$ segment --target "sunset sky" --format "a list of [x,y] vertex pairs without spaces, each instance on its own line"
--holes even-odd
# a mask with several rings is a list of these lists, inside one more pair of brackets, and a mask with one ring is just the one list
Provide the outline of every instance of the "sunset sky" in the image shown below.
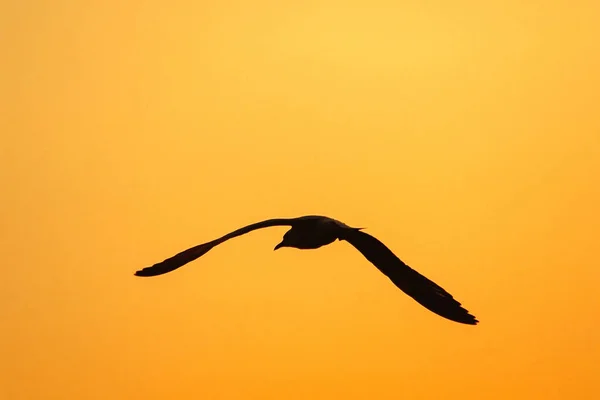
[[[1,250],[0,309],[0,398],[9,400],[308,399],[600,399],[600,261],[600,1],[355,1],[223,1],[9,0],[0,5],[0,114]],[[273,217],[291,217],[319,213],[362,227],[386,243],[401,259],[448,290],[482,322],[477,327],[461,325],[436,316],[405,295],[348,244],[339,242],[315,251],[273,250],[287,228],[270,228],[230,241],[176,272],[153,278],[137,278],[132,272],[246,224]]]

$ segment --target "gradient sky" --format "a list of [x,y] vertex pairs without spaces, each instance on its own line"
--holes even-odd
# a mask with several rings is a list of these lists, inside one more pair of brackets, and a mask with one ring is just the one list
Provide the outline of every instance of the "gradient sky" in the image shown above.
[[[278,1],[221,1],[9,0],[0,6],[1,85],[0,152],[1,205],[0,246],[4,274],[0,282],[0,398],[5,399],[464,399],[599,399],[600,315],[598,244],[600,225],[600,5],[599,1],[311,2],[290,6]],[[177,272],[152,279],[135,278],[132,272],[245,224],[272,217],[289,217],[323,213],[355,226],[365,226],[414,268],[442,285],[482,321],[476,328],[453,323],[432,314],[407,297],[348,245],[339,242],[317,251],[273,250],[286,228],[271,228],[231,241]]]

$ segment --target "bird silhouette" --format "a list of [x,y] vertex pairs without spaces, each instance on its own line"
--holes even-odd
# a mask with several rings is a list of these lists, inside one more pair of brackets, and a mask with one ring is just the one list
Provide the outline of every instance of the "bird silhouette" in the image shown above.
[[376,238],[362,231],[365,228],[353,228],[337,220],[325,216],[310,215],[294,218],[279,218],[266,220],[245,226],[212,241],[195,246],[181,252],[163,261],[135,272],[135,276],[146,277],[156,276],[170,272],[200,257],[216,246],[228,240],[245,234],[258,229],[275,226],[292,226],[285,234],[281,242],[275,246],[274,250],[284,247],[290,247],[300,249],[315,249],[332,243],[336,240],[345,241],[353,246],[369,261],[393,282],[396,286],[423,306],[436,314],[453,321],[465,324],[476,325],[479,321],[465,309],[445,290],[401,261],[392,251]]

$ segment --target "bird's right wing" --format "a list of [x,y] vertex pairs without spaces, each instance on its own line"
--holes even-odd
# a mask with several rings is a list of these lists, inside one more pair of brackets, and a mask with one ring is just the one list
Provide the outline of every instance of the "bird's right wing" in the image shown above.
[[200,257],[217,245],[212,242],[202,244],[198,245],[183,251],[163,261],[142,269],[135,272],[135,276],[148,277],[160,275],[170,272]]
[[245,226],[225,235],[218,239],[202,244],[193,247],[183,251],[161,262],[134,272],[136,276],[147,277],[161,275],[172,271],[200,257],[216,246],[230,239],[250,232],[254,230],[274,226],[280,226],[291,225],[295,219],[270,219]]
[[346,233],[343,239],[349,242],[400,289],[429,310],[441,316],[456,322],[473,325],[478,323],[477,319],[466,310],[446,290],[408,266],[402,261],[388,248],[384,244],[374,237],[357,229]]

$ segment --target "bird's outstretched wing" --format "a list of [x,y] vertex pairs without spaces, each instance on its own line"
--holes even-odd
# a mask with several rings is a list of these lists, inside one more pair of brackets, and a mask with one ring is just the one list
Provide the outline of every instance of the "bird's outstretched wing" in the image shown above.
[[388,248],[376,238],[366,233],[355,230],[347,232],[343,239],[347,241],[360,252],[376,267],[384,274],[400,289],[429,310],[452,321],[472,325],[476,325],[479,321],[465,309],[446,290],[408,266],[402,261]]
[[230,239],[250,232],[254,230],[274,226],[281,226],[290,225],[297,219],[286,219],[281,218],[277,219],[270,219],[245,226],[212,241],[192,247],[177,254],[161,262],[134,272],[136,276],[147,277],[161,275],[172,271],[200,257],[216,246]]

